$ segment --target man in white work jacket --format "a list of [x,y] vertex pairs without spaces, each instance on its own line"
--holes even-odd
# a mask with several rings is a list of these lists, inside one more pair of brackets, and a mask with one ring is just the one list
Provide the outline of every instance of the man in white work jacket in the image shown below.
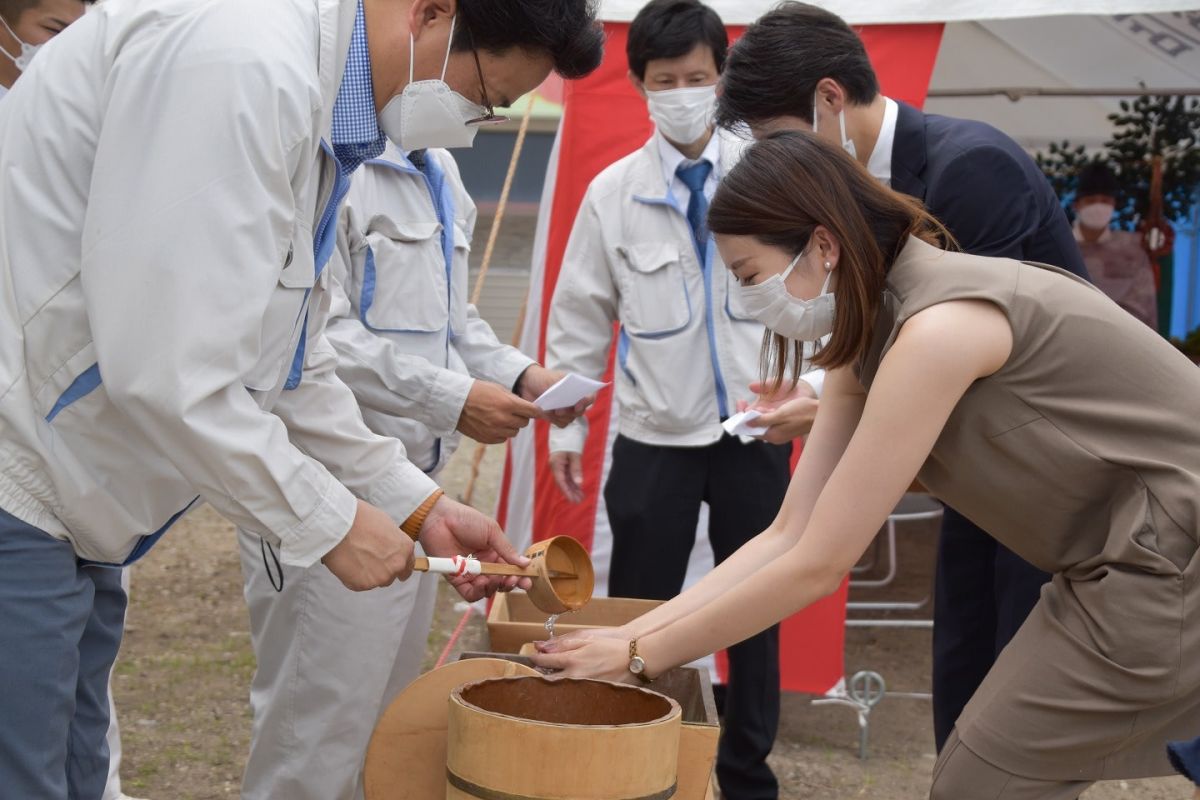
[[[657,130],[645,146],[607,168],[591,183],[574,225],[551,306],[547,336],[547,367],[599,378],[605,367],[614,322],[619,323],[616,381],[619,421],[604,498],[614,541],[608,593],[615,596],[669,599],[682,589],[702,502],[709,505],[709,539],[718,563],[770,524],[784,496],[789,478],[790,447],[755,441],[745,443],[724,433],[721,422],[754,398],[749,387],[756,380],[764,328],[741,309],[733,276],[725,269],[702,222],[720,176],[733,165],[743,142],[714,134],[711,122],[717,82],[727,49],[726,31],[717,13],[695,0],[651,0],[631,23],[628,40],[629,76],[646,99]],[[778,628],[773,628],[731,649],[731,680],[723,700],[725,722],[716,769],[723,796],[732,800],[778,798],[777,783],[765,760],[773,745],[779,714]],[[587,433],[582,421],[550,434],[551,464],[557,483],[570,500],[581,498],[580,456]]]
[[[343,210],[336,253],[330,264],[332,306],[327,335],[338,356],[338,374],[354,392],[365,422],[374,432],[402,440],[411,461],[433,478],[445,465],[462,435],[490,443],[509,439],[540,411],[530,402],[561,377],[499,340],[467,298],[470,248],[477,212],[450,154],[444,150],[415,151],[408,156],[391,144],[379,158],[368,160],[355,175]],[[362,765],[373,724],[399,691],[419,674],[434,610],[437,576],[423,575],[368,593],[348,593],[320,564],[306,569],[285,567],[282,591],[276,592],[256,535],[240,534],[245,589],[255,649],[278,666],[256,674],[252,695],[256,721],[243,786],[243,800],[352,800],[363,797]],[[576,416],[570,413],[556,417],[565,424]],[[339,647],[321,646],[336,635]]]
[[[94,0],[0,0],[0,99],[3,99],[44,44],[82,16]],[[109,752],[109,772],[103,800],[135,800],[122,792],[120,777],[121,739],[114,707],[110,696],[109,702],[110,718],[106,741]],[[123,570],[121,576],[122,590],[129,595],[128,572]]]
[[[487,11],[543,21],[541,3],[475,0],[470,14],[451,0],[108,0],[44,47],[0,108],[0,654],[0,685],[8,723],[0,727],[0,787],[12,797],[97,799],[106,779],[107,676],[120,641],[124,600],[114,565],[136,560],[188,509],[205,500],[240,527],[263,536],[286,566],[307,567],[320,561],[348,587],[364,591],[409,576],[415,539],[435,555],[475,551],[486,559],[522,562],[493,521],[442,496],[433,481],[407,460],[401,442],[368,431],[352,395],[335,374],[336,358],[324,335],[326,264],[333,249],[337,209],[356,165],[383,150],[383,132],[399,140],[458,136],[465,125],[490,114],[484,94],[499,103],[535,87],[553,67],[587,71],[599,60],[591,13],[582,0],[565,7],[548,42],[545,25],[467,32],[470,17]],[[471,600],[497,588],[495,582],[477,579],[458,587]],[[558,39],[594,44],[564,48]]]

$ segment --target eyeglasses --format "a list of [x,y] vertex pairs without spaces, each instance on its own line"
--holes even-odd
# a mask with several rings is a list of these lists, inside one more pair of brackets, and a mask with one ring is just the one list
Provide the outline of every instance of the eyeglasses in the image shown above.
[[487,89],[484,80],[480,58],[469,27],[464,26],[476,65],[485,112],[482,116],[468,120],[465,124],[470,127],[500,124],[509,121],[508,117],[495,114],[494,108],[488,97]]

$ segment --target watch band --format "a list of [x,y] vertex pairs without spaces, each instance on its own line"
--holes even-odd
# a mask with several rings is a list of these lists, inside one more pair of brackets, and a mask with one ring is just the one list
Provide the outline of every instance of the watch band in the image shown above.
[[420,532],[432,508],[444,494],[443,489],[438,489],[419,506],[400,527],[414,542],[418,541]]

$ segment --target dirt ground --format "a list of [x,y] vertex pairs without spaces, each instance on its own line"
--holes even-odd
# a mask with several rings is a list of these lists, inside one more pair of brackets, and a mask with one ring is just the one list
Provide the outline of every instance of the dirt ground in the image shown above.
[[[132,573],[132,592],[126,639],[114,676],[114,690],[124,741],[124,780],[126,792],[153,800],[212,800],[237,796],[251,728],[247,689],[254,669],[233,529],[207,507],[180,524]],[[787,799],[839,800],[866,797],[884,800],[925,797],[934,760],[928,700],[887,696],[871,716],[870,759],[857,758],[858,735],[854,712],[845,708],[811,706],[809,696],[785,696],[782,726],[772,761]],[[924,630],[850,629],[847,637],[846,664],[849,675],[862,668],[880,671],[892,691],[924,692],[929,689],[929,632]],[[901,532],[901,572],[896,584],[886,590],[852,592],[852,600],[919,599],[928,592],[932,563],[933,528],[914,526]],[[1182,780],[1168,779],[1100,785],[1084,796],[1089,800],[1190,800],[1192,794]],[[426,664],[436,661],[461,615],[455,611],[456,594],[443,590]],[[502,459],[502,448],[490,448],[475,501],[481,508],[492,508]],[[473,447],[460,452],[444,479],[450,492],[461,493]],[[478,618],[472,619],[455,649],[486,649],[486,628]]]

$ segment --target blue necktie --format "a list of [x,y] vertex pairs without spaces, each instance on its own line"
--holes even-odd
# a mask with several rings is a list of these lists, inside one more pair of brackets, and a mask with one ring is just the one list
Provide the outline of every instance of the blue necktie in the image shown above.
[[697,162],[684,162],[676,169],[676,174],[689,190],[690,194],[686,215],[690,226],[701,265],[706,263],[708,236],[706,221],[708,202],[704,192],[704,186],[714,166],[708,161],[702,160]]

